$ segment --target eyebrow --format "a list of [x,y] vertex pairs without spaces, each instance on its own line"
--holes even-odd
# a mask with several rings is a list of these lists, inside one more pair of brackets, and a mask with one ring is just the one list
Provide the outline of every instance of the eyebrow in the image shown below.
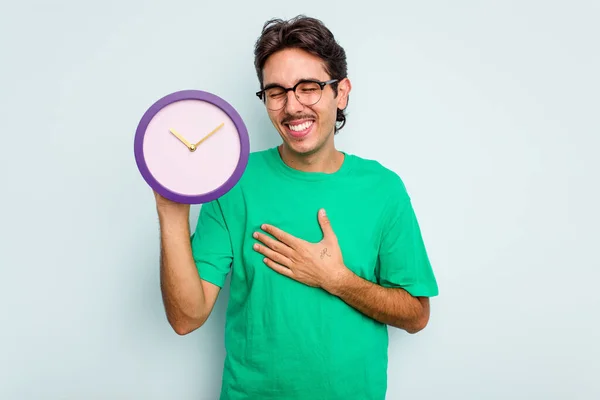
[[[316,81],[320,82],[322,80],[321,79],[310,77],[305,77],[305,78],[298,79],[294,85],[298,83],[298,82],[307,81]],[[269,88],[276,87],[280,87],[284,88],[285,87],[281,84],[277,83],[270,83],[266,85],[265,85],[263,89],[264,90],[271,89]]]

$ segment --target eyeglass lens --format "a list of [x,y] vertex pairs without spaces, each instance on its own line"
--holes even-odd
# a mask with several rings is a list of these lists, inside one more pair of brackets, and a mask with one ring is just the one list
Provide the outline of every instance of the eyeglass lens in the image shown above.
[[[322,92],[320,85],[313,82],[303,82],[296,87],[295,94],[298,101],[304,105],[309,106],[314,104],[320,100]],[[287,92],[283,89],[279,87],[274,87],[265,91],[266,105],[270,110],[278,110],[284,107],[287,100]]]

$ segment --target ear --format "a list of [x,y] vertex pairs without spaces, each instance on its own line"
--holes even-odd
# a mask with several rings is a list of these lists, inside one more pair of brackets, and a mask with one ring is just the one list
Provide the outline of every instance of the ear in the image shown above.
[[349,94],[352,88],[350,80],[347,78],[345,78],[339,82],[338,85],[337,108],[343,110],[347,107]]

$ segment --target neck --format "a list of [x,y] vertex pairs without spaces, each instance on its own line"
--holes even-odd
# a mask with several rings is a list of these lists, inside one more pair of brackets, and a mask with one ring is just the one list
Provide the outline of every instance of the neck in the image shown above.
[[325,146],[310,153],[306,154],[294,152],[294,151],[284,144],[278,146],[279,153],[284,163],[293,168],[305,172],[313,172],[334,173],[340,168],[344,161],[344,154],[336,149],[333,145],[329,146]]

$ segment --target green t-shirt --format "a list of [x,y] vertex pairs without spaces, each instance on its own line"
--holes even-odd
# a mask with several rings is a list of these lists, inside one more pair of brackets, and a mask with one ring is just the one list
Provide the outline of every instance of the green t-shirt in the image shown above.
[[323,238],[317,218],[318,209],[325,208],[341,248],[345,264],[358,276],[386,287],[401,287],[414,296],[434,296],[438,294],[437,285],[407,191],[398,175],[377,162],[346,153],[341,169],[331,174],[299,171],[287,166],[281,159],[277,147],[251,153],[246,170],[238,184],[226,195],[201,207],[197,227],[191,238],[194,258],[201,278],[222,287],[229,272],[231,276],[225,332],[226,359],[224,364],[221,399],[336,400],[384,400],[387,387],[388,337],[387,326],[371,319],[324,290],[307,286],[275,272],[262,262],[263,256],[251,248],[257,241],[251,236],[264,223],[269,223],[301,239],[317,242]]

